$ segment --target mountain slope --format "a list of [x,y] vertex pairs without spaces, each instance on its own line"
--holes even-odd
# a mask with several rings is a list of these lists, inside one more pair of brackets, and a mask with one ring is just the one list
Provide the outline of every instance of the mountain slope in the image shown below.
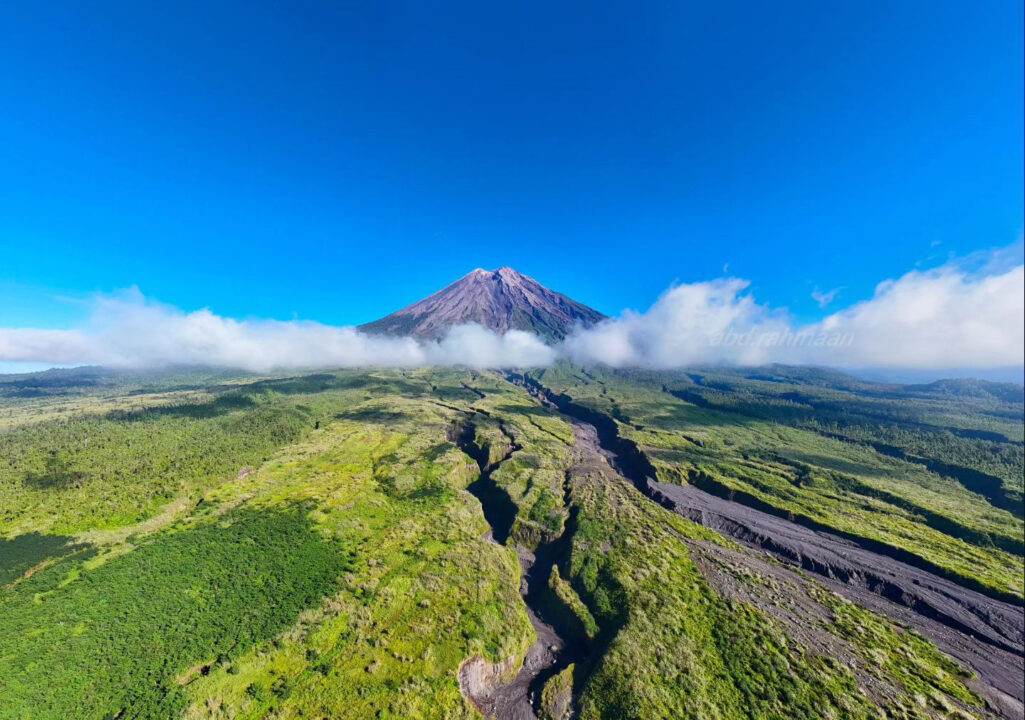
[[604,315],[561,294],[550,290],[534,280],[507,267],[492,271],[478,269],[430,296],[379,320],[360,326],[364,332],[380,334],[403,335],[432,339],[440,338],[453,325],[474,322],[500,333],[515,329],[532,332],[548,340],[560,340],[577,324],[588,326],[605,319]]

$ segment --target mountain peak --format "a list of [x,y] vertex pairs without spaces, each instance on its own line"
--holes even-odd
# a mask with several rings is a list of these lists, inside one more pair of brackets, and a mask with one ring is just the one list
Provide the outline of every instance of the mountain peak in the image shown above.
[[477,268],[463,278],[476,277],[482,277],[491,276],[496,279],[504,279],[527,278],[512,268],[507,266],[503,266],[495,270],[486,270],[482,268]]
[[500,333],[515,329],[533,332],[548,340],[561,340],[577,324],[589,326],[605,318],[602,314],[563,295],[548,289],[533,279],[506,265],[495,270],[476,269],[450,285],[428,297],[381,319],[359,327],[366,333],[402,335],[434,339],[441,337],[451,326],[473,322]]

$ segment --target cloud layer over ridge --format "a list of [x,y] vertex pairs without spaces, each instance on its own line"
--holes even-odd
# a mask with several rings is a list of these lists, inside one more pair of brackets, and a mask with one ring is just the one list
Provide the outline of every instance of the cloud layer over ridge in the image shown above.
[[831,314],[816,324],[797,325],[786,313],[757,303],[744,279],[730,278],[676,285],[665,291],[645,313],[628,311],[589,329],[577,329],[559,345],[549,346],[532,334],[513,330],[501,336],[474,324],[455,327],[440,341],[368,336],[351,327],[337,327],[306,321],[238,320],[218,316],[206,309],[188,312],[147,299],[137,289],[94,298],[90,321],[75,329],[0,328],[0,361],[61,365],[94,364],[125,368],[193,364],[236,367],[258,372],[324,367],[454,365],[503,368],[548,365],[561,356],[582,363],[669,368],[708,363],[751,365],[774,362],[856,368],[942,369],[947,368],[1008,368],[1025,366],[1025,270],[1016,252],[1002,251],[973,262],[957,261],[932,270],[911,272],[880,284],[872,297]]

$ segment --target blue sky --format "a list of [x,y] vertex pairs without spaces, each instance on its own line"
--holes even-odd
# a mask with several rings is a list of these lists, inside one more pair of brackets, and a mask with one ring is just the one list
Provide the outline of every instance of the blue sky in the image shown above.
[[[88,312],[87,295],[130,287],[187,311],[205,307],[227,317],[301,318],[336,324],[366,322],[422,296],[476,267],[512,266],[607,313],[648,306],[674,281],[709,280],[727,273],[748,279],[758,299],[806,321],[870,295],[877,282],[978,250],[1015,243],[1023,227],[1022,6],[1020,2],[901,2],[566,3],[208,2],[7,3],[0,16],[0,327],[66,327]],[[843,287],[825,311],[811,295]]]

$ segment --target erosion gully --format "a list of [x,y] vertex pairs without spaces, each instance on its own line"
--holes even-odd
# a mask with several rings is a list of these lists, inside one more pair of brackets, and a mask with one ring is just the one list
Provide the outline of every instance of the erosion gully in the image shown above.
[[[788,567],[813,573],[828,588],[903,625],[911,626],[979,675],[988,705],[1006,718],[1022,718],[1023,699],[1020,680],[1025,662],[1025,622],[1020,605],[985,595],[930,572],[931,567],[914,566],[855,538],[792,522],[733,494],[723,497],[697,479],[689,486],[658,483],[655,468],[634,442],[620,436],[616,419],[545,387],[529,376],[509,373],[506,379],[524,388],[545,407],[558,411],[572,422],[577,441],[575,464],[606,463],[653,502],[717,531],[762,554],[767,553]],[[494,542],[514,548],[523,569],[521,592],[538,638],[513,681],[502,683],[497,678],[467,694],[486,716],[500,720],[536,720],[543,683],[572,663],[576,665],[574,685],[578,690],[602,648],[588,646],[564,620],[547,582],[553,566],[567,557],[575,523],[569,495],[571,468],[564,489],[570,518],[562,535],[531,552],[509,538],[517,507],[491,476],[520,447],[499,423],[508,441],[498,460],[490,460],[491,449],[475,446],[476,427],[468,420],[459,436],[459,446],[480,465],[480,476],[468,489],[480,500]]]
[[990,707],[1003,717],[1024,718],[1021,678],[1025,668],[1025,616],[1020,601],[960,584],[955,578],[938,574],[931,563],[894,548],[855,536],[834,532],[816,523],[797,523],[779,515],[777,509],[748,499],[741,493],[723,492],[700,473],[686,486],[658,482],[655,468],[634,442],[619,436],[619,426],[612,417],[577,403],[570,396],[547,389],[529,376],[509,375],[509,379],[524,387],[543,403],[578,421],[594,426],[603,456],[648,499],[794,568],[813,574],[829,589],[900,624],[910,626],[933,641],[937,647],[977,673],[982,684],[975,689],[981,692]]
[[522,569],[520,592],[526,605],[528,617],[538,638],[527,652],[519,671],[511,681],[504,682],[496,674],[483,681],[461,677],[461,686],[480,711],[488,717],[503,720],[536,720],[541,698],[541,691],[547,681],[571,664],[580,662],[587,651],[558,609],[548,581],[553,566],[566,554],[572,532],[567,528],[558,538],[541,544],[534,552],[511,540],[510,532],[517,513],[517,506],[493,478],[493,473],[508,459],[521,448],[500,422],[499,427],[507,441],[498,459],[492,459],[492,447],[476,445],[476,428],[471,420],[462,425],[457,441],[461,449],[478,463],[480,470],[479,478],[466,488],[480,501],[484,516],[490,526],[489,539],[497,544],[509,547],[516,552]]

